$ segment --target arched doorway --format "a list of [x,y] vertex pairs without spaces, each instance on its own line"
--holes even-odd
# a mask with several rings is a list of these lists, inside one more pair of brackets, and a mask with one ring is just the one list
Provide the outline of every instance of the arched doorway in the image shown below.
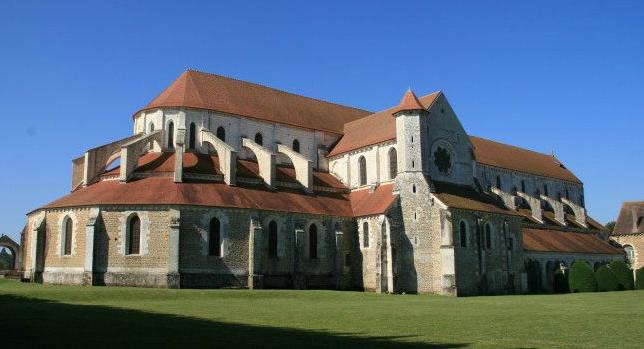
[[7,236],[2,234],[0,237],[0,271],[11,271],[20,269],[20,255],[21,251],[20,249],[20,245]]

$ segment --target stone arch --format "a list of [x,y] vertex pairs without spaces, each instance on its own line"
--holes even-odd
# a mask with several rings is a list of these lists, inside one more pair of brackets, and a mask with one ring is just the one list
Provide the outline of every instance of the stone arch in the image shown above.
[[275,255],[272,257],[283,257],[286,253],[286,247],[288,244],[286,240],[287,236],[285,226],[285,222],[283,218],[279,216],[275,215],[269,215],[262,220],[262,228],[266,235],[266,243],[263,248],[266,252],[266,254],[270,259],[271,240],[269,236],[271,233],[271,222],[274,222],[276,226],[275,237]]
[[259,174],[269,188],[273,188],[276,176],[276,157],[274,153],[260,144],[247,138],[242,138],[242,147],[249,149],[255,156],[257,160],[259,169]]
[[325,226],[320,220],[314,219],[309,221],[306,225],[307,254],[310,259],[313,248],[311,245],[311,236],[312,238],[311,229],[314,225],[317,233],[317,245],[315,250],[317,254],[315,257],[319,259],[324,257],[325,253],[325,243],[326,239],[325,232]]
[[199,234],[201,238],[201,254],[205,256],[209,255],[210,239],[210,224],[215,217],[219,222],[220,227],[219,231],[220,247],[220,258],[226,257],[228,250],[229,220],[227,215],[223,212],[219,211],[207,211],[201,218],[200,223],[196,230]]
[[458,226],[459,246],[463,248],[467,248],[469,244],[469,224],[466,219],[461,219],[459,222]]
[[389,179],[390,179],[394,180],[397,175],[398,171],[397,166],[397,152],[396,148],[392,146],[389,150],[388,152],[389,174]]
[[484,239],[485,249],[492,249],[494,248],[495,238],[495,227],[491,221],[487,221],[484,225]]
[[361,155],[358,160],[359,183],[360,186],[366,185],[368,180],[367,173],[367,168],[366,159],[365,157]]
[[188,149],[190,150],[194,150],[196,147],[196,134],[197,136],[196,128],[196,124],[193,122],[191,122],[189,126],[189,136]]
[[216,150],[219,161],[220,170],[223,174],[224,182],[229,185],[234,185],[236,181],[236,164],[237,154],[232,147],[206,129],[201,129],[201,137],[202,147],[205,145],[209,145]]
[[111,165],[118,160],[120,160],[122,153],[120,149],[119,151],[118,151],[114,153],[110,156],[108,158],[106,161],[104,168],[107,170],[109,170]]
[[289,159],[293,165],[295,170],[296,180],[304,187],[305,191],[310,192],[312,191],[313,181],[313,170],[312,172],[313,165],[312,161],[307,158],[301,154],[297,151],[282,144],[277,144],[276,148],[277,152],[286,155]]
[[20,245],[9,237],[4,234],[0,236],[0,249],[4,247],[8,249],[12,254],[12,261],[11,270],[21,270],[21,264],[22,250]]
[[56,254],[59,256],[64,256],[65,240],[66,231],[65,230],[67,221],[71,220],[72,224],[71,237],[71,248],[69,256],[76,255],[76,247],[77,237],[79,233],[78,229],[79,227],[79,221],[74,211],[63,211],[59,217],[57,227],[58,227],[57,242],[56,247],[57,245]]

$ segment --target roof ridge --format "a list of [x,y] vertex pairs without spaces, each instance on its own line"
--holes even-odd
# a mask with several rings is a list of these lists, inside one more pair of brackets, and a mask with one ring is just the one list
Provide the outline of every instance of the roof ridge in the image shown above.
[[468,137],[472,137],[480,139],[486,141],[491,142],[502,145],[527,151],[550,158],[556,159],[559,164],[563,165],[563,164],[559,159],[552,155],[545,153],[514,145],[510,144],[504,143],[487,138],[476,136],[469,134],[468,133]]
[[372,111],[355,107],[333,102],[328,101],[313,97],[307,96],[300,94],[283,90],[273,87],[259,83],[244,80],[224,75],[207,72],[190,68],[185,71],[187,73],[193,72],[194,73],[223,78],[247,84],[253,85],[264,88],[272,90],[277,92],[286,94],[297,97],[304,98],[315,101],[334,105],[342,107],[370,113],[374,113]]
[[[367,118],[383,112],[384,112],[397,108],[398,105],[395,105],[372,113],[363,117],[350,121],[346,123],[344,128],[345,130],[347,125],[361,121]],[[443,91],[439,90],[416,98],[418,99],[418,100],[426,98],[432,95],[439,94],[443,93],[441,92]],[[428,109],[434,103],[434,99],[427,107]]]

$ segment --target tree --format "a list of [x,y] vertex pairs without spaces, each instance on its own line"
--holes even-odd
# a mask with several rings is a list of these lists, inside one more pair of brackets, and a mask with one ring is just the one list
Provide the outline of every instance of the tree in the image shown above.
[[12,260],[12,255],[8,253],[6,248],[1,248],[0,251],[0,270],[7,270],[11,268]]
[[599,291],[615,291],[623,289],[620,284],[618,280],[608,267],[606,265],[599,267],[595,273],[595,278],[597,282],[597,287]]
[[614,229],[616,222],[614,221],[609,221],[609,222],[605,224],[605,226],[608,230],[612,232]]
[[571,292],[593,292],[597,291],[597,282],[593,271],[588,265],[588,264],[582,261],[575,261],[570,270],[569,284]]
[[614,261],[608,264],[609,269],[616,278],[622,287],[626,290],[631,290],[634,288],[633,271],[629,268],[625,262],[621,261]]

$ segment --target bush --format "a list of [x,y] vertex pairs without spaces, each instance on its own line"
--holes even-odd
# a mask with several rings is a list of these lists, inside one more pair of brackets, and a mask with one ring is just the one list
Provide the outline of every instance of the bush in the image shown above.
[[622,289],[628,290],[632,290],[634,288],[633,271],[629,268],[625,262],[621,261],[614,261],[610,263],[609,262],[608,267],[613,274],[616,278],[622,287]]
[[636,271],[636,289],[640,290],[644,290],[644,266]]
[[593,271],[585,262],[581,261],[575,261],[570,269],[569,284],[571,292],[593,292],[597,291],[597,282]]
[[597,289],[600,291],[616,291],[624,289],[619,282],[617,278],[609,268],[605,265],[600,267],[599,267],[595,273],[595,278],[597,282]]

